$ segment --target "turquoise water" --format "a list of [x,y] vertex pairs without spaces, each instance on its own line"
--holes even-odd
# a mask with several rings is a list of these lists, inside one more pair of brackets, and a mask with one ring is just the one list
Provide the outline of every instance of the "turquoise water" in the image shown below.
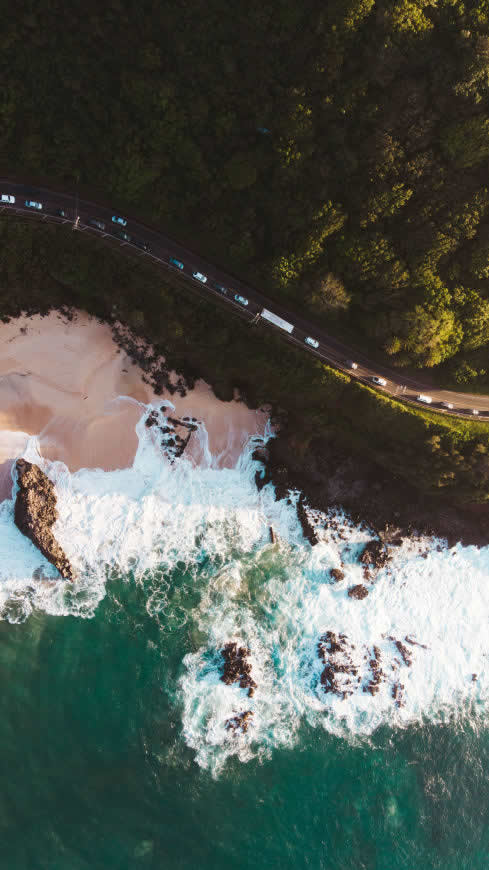
[[21,625],[0,622],[0,670],[2,677],[2,714],[0,720],[0,766],[3,787],[0,798],[1,867],[19,870],[84,870],[90,868],[332,868],[476,870],[489,864],[489,736],[486,728],[471,726],[468,719],[441,725],[413,725],[403,729],[381,727],[369,738],[349,740],[303,724],[292,747],[274,749],[269,758],[244,763],[232,756],[216,778],[195,763],[195,755],[183,739],[181,701],[176,687],[185,670],[182,658],[200,642],[191,615],[202,591],[181,571],[172,576],[172,592],[165,616],[157,620],[147,612],[147,588],[130,578],[111,580],[92,620],[35,612]]
[[[489,865],[489,730],[485,724],[489,700],[489,550],[413,538],[392,549],[387,566],[366,581],[358,557],[375,532],[354,525],[340,512],[310,516],[320,541],[313,549],[303,538],[293,500],[276,502],[270,484],[258,492],[254,477],[260,466],[252,457],[255,441],[248,443],[234,468],[220,468],[209,452],[204,426],[199,432],[202,463],[170,458],[142,417],[137,429],[139,445],[133,467],[122,471],[83,470],[71,475],[64,465],[43,460],[32,437],[26,456],[42,465],[55,484],[59,517],[55,533],[79,575],[74,585],[50,579],[49,566],[13,523],[13,500],[0,504],[0,671],[3,685],[0,724],[0,870],[82,870],[140,868],[295,868],[370,870],[485,870]],[[249,647],[255,693],[221,682],[221,649],[230,639]],[[329,631],[344,639],[335,662],[340,690],[325,694],[317,642]],[[254,714],[245,735],[227,730],[226,721],[248,710]],[[373,655],[383,673],[377,694],[370,694]],[[349,587],[367,581],[369,595],[360,601],[348,596]],[[345,578],[332,583],[331,568],[342,566]],[[269,526],[275,528],[277,543],[270,543]],[[396,704],[401,684],[402,707]]]

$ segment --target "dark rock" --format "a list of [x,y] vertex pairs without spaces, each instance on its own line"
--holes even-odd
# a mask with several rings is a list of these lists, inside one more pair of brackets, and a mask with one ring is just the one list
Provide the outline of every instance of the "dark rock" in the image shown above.
[[379,540],[372,540],[367,543],[360,558],[361,563],[366,567],[378,570],[384,566],[389,559],[389,553],[384,543]]
[[400,641],[391,636],[388,636],[388,639],[394,643],[400,653],[402,658],[404,662],[407,666],[411,666],[412,662],[411,651]]
[[332,568],[330,571],[330,575],[334,582],[339,582],[344,579],[345,574],[341,570],[336,568]]
[[253,697],[254,689],[258,687],[251,675],[251,664],[246,660],[250,654],[250,650],[245,647],[238,647],[237,642],[229,642],[222,648],[221,652],[224,662],[224,669],[220,679],[228,685],[238,681],[240,688],[247,688],[249,697]]
[[392,696],[395,702],[396,706],[400,708],[400,707],[404,706],[404,702],[403,695],[404,686],[401,682],[396,682],[392,687]]
[[55,566],[63,578],[74,581],[75,574],[66,556],[52,533],[52,528],[58,516],[56,506],[57,500],[54,485],[39,467],[23,459],[19,459],[16,463],[18,490],[16,498],[14,513],[15,524],[24,535],[29,538],[51,564]]
[[225,725],[226,729],[235,732],[240,731],[245,734],[248,729],[249,725],[253,716],[253,712],[248,710],[241,713],[233,717],[226,720]]
[[305,507],[305,501],[302,492],[297,501],[297,515],[302,528],[304,537],[309,541],[312,546],[316,545],[319,542],[315,531],[309,520]]
[[336,635],[333,631],[328,631],[321,636],[317,645],[317,654],[319,658],[325,665],[320,678],[325,693],[332,693],[344,699],[353,693],[353,678],[357,678],[358,670],[354,665],[350,655],[351,646],[344,634]]
[[348,589],[348,596],[356,599],[361,600],[368,596],[368,589],[362,584],[358,584]]

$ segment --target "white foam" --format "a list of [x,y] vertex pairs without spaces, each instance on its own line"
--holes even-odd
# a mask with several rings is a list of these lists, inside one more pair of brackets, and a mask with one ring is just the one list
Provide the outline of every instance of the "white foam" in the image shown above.
[[[427,716],[435,720],[455,713],[483,716],[489,700],[489,583],[489,548],[459,547],[439,550],[437,541],[410,540],[394,550],[392,561],[379,572],[365,600],[350,599],[347,588],[364,580],[358,554],[372,534],[353,525],[341,513],[327,518],[316,514],[320,542],[313,549],[302,537],[292,495],[290,503],[276,501],[270,484],[258,492],[254,480],[259,464],[251,458],[255,443],[248,442],[235,468],[220,468],[210,451],[204,424],[192,435],[194,447],[177,460],[162,444],[157,427],[147,428],[143,417],[137,427],[139,444],[133,467],[122,471],[82,470],[71,475],[62,463],[50,463],[40,457],[36,438],[30,438],[24,456],[40,464],[57,486],[59,518],[54,532],[80,577],[75,584],[51,581],[55,572],[13,525],[13,500],[0,505],[0,605],[5,619],[24,620],[35,606],[50,612],[92,616],[104,593],[111,570],[132,574],[135,582],[145,582],[148,611],[164,629],[188,621],[199,644],[184,657],[178,691],[184,738],[195,751],[198,763],[216,772],[232,753],[245,760],[293,742],[303,720],[337,734],[368,735],[382,723],[399,727]],[[327,631],[346,634],[357,683],[346,697],[324,691],[317,648],[319,638]],[[220,679],[222,667],[221,647],[232,639],[249,647],[256,690],[252,698],[236,684],[226,686]],[[201,596],[193,612],[172,604],[169,581],[175,565],[183,565]],[[372,678],[372,646],[378,647],[383,679],[375,696],[364,690]],[[245,734],[226,728],[226,721],[249,710],[254,714]],[[337,584],[330,582],[329,570],[342,564],[346,577]],[[392,690],[402,682],[405,706],[397,708]],[[394,640],[407,647],[413,663],[408,667]],[[280,538],[274,546],[269,541],[270,524]],[[36,573],[49,578],[41,582],[31,580]],[[343,675],[340,684],[352,686]]]

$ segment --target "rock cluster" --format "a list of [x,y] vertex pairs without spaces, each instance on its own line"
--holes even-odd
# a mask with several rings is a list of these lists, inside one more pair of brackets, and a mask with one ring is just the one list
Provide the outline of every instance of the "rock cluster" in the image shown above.
[[363,687],[363,691],[375,695],[379,690],[380,683],[385,679],[384,673],[380,666],[381,653],[379,648],[374,645],[373,648],[373,654],[369,661],[369,664],[371,672],[371,677],[367,684]]
[[52,528],[58,516],[56,505],[57,501],[54,485],[38,466],[20,458],[16,463],[18,490],[16,498],[14,513],[15,524],[24,535],[29,538],[51,564],[55,566],[63,578],[71,581],[75,580],[75,573],[62,549],[53,535]]
[[330,571],[330,575],[331,579],[335,582],[339,582],[344,579],[345,573],[341,570],[336,568],[332,568]]
[[368,590],[363,584],[359,584],[349,588],[348,593],[348,597],[357,599],[361,600],[368,596]]
[[305,539],[309,541],[312,546],[316,545],[319,541],[313,526],[309,520],[305,506],[305,501],[304,497],[301,493],[298,499],[296,507],[298,519],[299,519]]
[[250,650],[246,647],[238,646],[236,642],[229,642],[222,648],[221,652],[224,662],[224,669],[220,679],[228,685],[238,681],[240,688],[248,688],[248,697],[252,697],[257,686],[251,675],[251,665],[247,659],[250,654]]
[[253,717],[253,712],[248,710],[226,720],[225,725],[226,730],[231,730],[236,733],[237,732],[246,733]]
[[371,540],[366,545],[359,560],[363,566],[365,577],[368,578],[372,570],[377,571],[386,565],[390,558],[389,550],[381,540]]
[[332,693],[343,699],[352,694],[361,678],[358,674],[358,669],[353,662],[351,652],[354,648],[348,641],[346,636],[341,633],[337,635],[333,631],[328,631],[320,637],[317,646],[317,655],[325,666],[321,674],[320,680],[325,693]]
[[164,424],[159,413],[164,414],[167,409],[163,404],[159,412],[155,409],[150,412],[145,422],[147,428],[155,427],[159,431],[161,438],[161,447],[172,461],[178,457],[182,456],[189,442],[192,432],[196,431],[198,427],[196,418],[183,417],[181,420],[177,418],[167,417]]

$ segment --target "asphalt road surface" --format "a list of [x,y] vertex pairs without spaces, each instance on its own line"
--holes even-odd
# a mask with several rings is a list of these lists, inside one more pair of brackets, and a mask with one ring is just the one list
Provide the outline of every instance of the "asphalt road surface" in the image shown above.
[[[126,225],[116,224],[112,219],[117,213],[107,207],[59,192],[0,179],[0,196],[15,197],[15,203],[0,201],[0,217],[10,212],[19,216],[75,226],[78,231],[97,235],[123,247],[127,246],[142,257],[148,258],[192,283],[195,290],[225,305],[251,322],[255,319],[267,323],[260,315],[264,308],[283,319],[294,328],[291,334],[278,326],[269,325],[286,340],[352,376],[400,400],[443,413],[475,419],[477,415],[473,411],[478,411],[480,420],[489,420],[489,396],[473,395],[434,388],[419,378],[408,377],[398,370],[370,362],[367,357],[337,340],[311,321],[292,313],[254,289],[207,262],[194,252],[182,246],[158,230],[123,215]],[[432,397],[431,405],[421,403],[417,398],[420,394]],[[386,385],[374,385],[373,376],[386,379]],[[26,200],[41,203],[42,209],[26,206]],[[304,341],[309,337],[319,344],[317,349]],[[204,283],[194,276],[195,271],[207,278]],[[235,298],[239,295],[249,303],[245,306]],[[171,262],[171,257],[183,264],[183,269]],[[444,407],[443,403],[453,405],[453,409]],[[351,362],[356,363],[356,368],[351,368]]]

